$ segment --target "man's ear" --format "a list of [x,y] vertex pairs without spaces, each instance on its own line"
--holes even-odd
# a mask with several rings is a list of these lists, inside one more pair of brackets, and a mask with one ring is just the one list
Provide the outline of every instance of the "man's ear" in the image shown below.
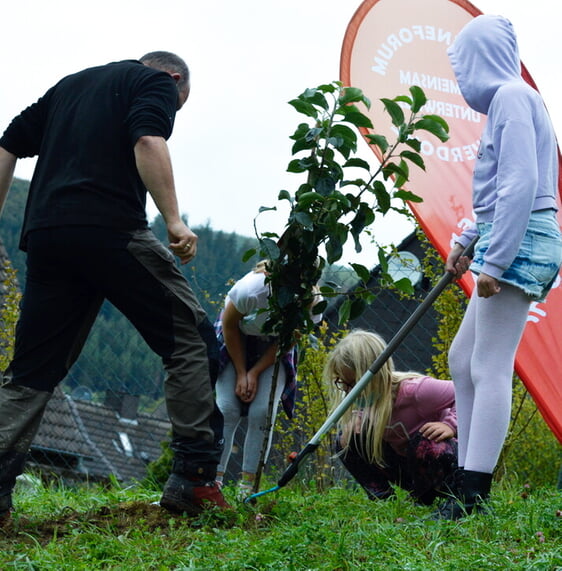
[[176,72],[172,73],[170,73],[171,77],[176,81],[177,84],[181,79],[181,74]]

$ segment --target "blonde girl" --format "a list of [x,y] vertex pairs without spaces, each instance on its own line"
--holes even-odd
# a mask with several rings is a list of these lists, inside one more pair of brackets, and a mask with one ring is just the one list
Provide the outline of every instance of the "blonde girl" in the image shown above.
[[[396,372],[390,358],[373,377],[353,405],[340,420],[337,447],[340,459],[351,474],[365,490],[370,499],[385,498],[393,494],[393,484],[407,489],[417,501],[429,505],[436,497],[449,491],[448,481],[457,467],[456,424],[455,401],[453,383],[412,372]],[[361,330],[353,330],[334,347],[326,362],[324,376],[331,385],[333,399],[336,406],[363,375],[386,347],[384,340],[377,333]]]

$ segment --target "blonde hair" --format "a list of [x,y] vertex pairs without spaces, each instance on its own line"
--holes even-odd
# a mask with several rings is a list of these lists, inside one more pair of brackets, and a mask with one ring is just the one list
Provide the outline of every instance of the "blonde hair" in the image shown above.
[[[391,417],[394,401],[400,384],[404,379],[423,376],[414,372],[398,372],[394,370],[393,359],[389,358],[371,379],[352,406],[348,409],[339,422],[342,433],[343,454],[356,433],[357,423],[360,422],[360,433],[364,436],[355,440],[361,448],[360,453],[369,462],[384,466],[383,453],[383,436]],[[386,347],[384,339],[379,334],[359,329],[355,329],[337,343],[328,358],[324,368],[324,377],[332,388],[331,392],[335,407],[345,396],[335,387],[333,382],[336,378],[349,379],[350,373],[354,376],[354,383],[358,382]]]
[[266,273],[267,269],[266,265],[268,264],[269,260],[259,260],[261,261],[257,262],[252,271],[255,273]]

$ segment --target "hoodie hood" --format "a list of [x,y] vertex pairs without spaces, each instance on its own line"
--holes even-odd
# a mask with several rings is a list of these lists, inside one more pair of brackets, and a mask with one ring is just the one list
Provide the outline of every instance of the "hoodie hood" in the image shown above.
[[506,83],[514,80],[521,79],[521,66],[516,36],[511,22],[502,16],[488,15],[479,15],[464,26],[447,52],[461,92],[464,98],[471,108],[483,114],[487,114],[491,101],[499,87]]

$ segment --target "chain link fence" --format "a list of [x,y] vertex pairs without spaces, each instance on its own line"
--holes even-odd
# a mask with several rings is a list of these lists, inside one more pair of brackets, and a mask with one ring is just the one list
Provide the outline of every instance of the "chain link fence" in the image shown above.
[[[124,483],[141,480],[146,476],[147,465],[161,455],[163,443],[169,439],[170,426],[163,397],[164,374],[159,361],[132,326],[120,322],[125,319],[106,302],[100,312],[82,354],[52,398],[32,447],[29,465],[45,476],[55,475],[65,481],[99,481],[115,478]],[[429,288],[429,283],[418,262],[407,270],[415,289],[415,296],[405,297],[390,289],[380,286],[377,270],[373,271],[370,286],[376,293],[376,299],[359,318],[345,325],[349,329],[357,327],[376,331],[389,340],[412,313]],[[430,309],[394,355],[396,369],[426,371],[431,365],[432,341],[437,325],[436,315]],[[191,280],[192,286],[213,321],[232,282],[224,283],[224,289],[216,300],[209,300],[206,288],[207,277],[202,270]],[[241,469],[242,449],[245,427],[242,422],[237,435],[225,479],[236,479]],[[292,432],[294,445],[303,447],[306,443],[301,429],[304,419],[302,413],[290,422],[279,421],[274,441],[279,440],[281,431]],[[286,453],[274,445],[265,473],[278,474],[286,467]],[[333,333],[342,329],[338,323],[338,308],[341,298],[334,298],[324,315],[327,332]],[[405,258],[410,261],[398,267],[398,273],[424,255],[418,242],[412,235]],[[332,270],[329,281],[342,284],[342,291],[351,290],[349,269]],[[321,380],[301,378],[299,383],[317,382]],[[334,468],[335,478],[341,477],[341,472]],[[317,341],[321,346],[324,340],[320,335]]]

